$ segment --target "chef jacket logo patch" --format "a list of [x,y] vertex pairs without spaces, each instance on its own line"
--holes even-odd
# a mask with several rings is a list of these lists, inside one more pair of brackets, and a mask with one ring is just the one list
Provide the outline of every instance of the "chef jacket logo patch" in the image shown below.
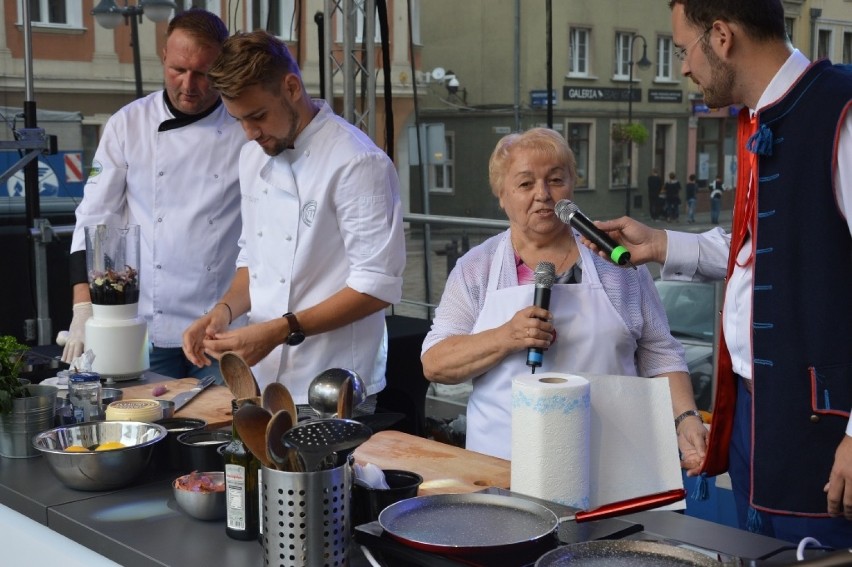
[[97,161],[93,161],[93,162],[89,171],[89,178],[94,177],[100,174],[103,170],[103,166]]
[[301,218],[303,223],[308,227],[312,226],[316,212],[317,206],[317,202],[313,200],[306,203],[303,207],[301,213]]

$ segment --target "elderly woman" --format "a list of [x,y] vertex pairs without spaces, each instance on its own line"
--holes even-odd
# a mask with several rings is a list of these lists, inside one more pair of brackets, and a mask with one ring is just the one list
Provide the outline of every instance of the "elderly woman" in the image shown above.
[[[423,344],[422,359],[425,376],[431,381],[450,385],[473,380],[473,389],[467,408],[467,449],[509,459],[511,433],[511,377],[528,372],[525,355],[529,347],[548,349],[541,370],[569,371],[605,374],[669,377],[683,467],[694,472],[704,457],[706,432],[696,408],[681,345],[670,334],[666,316],[648,270],[617,267],[578,244],[579,235],[557,217],[553,208],[559,200],[572,198],[576,172],[575,158],[563,137],[552,130],[537,128],[500,139],[489,161],[489,182],[510,222],[510,228],[469,251],[459,261],[449,277],[431,329]],[[543,260],[556,265],[556,283],[552,286],[549,311],[533,305],[534,268]]]

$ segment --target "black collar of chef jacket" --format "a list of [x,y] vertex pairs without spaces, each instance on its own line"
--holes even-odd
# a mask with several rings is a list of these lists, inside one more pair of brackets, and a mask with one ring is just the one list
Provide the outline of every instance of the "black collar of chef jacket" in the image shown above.
[[199,114],[190,115],[177,110],[173,105],[168,96],[166,91],[163,91],[163,97],[168,108],[175,117],[161,123],[157,131],[161,132],[176,129],[189,125],[208,116],[216,110],[222,103],[221,98],[217,99],[215,103],[210,108]]

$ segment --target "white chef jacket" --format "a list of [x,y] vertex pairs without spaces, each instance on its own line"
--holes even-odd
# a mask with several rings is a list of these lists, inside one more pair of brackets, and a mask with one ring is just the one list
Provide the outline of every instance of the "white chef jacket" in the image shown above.
[[77,220],[70,251],[86,250],[84,226],[103,224],[114,226],[140,224],[139,313],[146,318],[150,339],[158,347],[181,347],[183,331],[195,320],[206,313],[228,289],[233,278],[241,224],[239,211],[238,162],[239,150],[246,141],[241,126],[220,104],[210,115],[184,126],[159,132],[159,124],[174,118],[166,105],[163,91],[157,91],[120,109],[107,122],[84,189],[84,196],[76,211]]
[[[726,274],[731,236],[718,227],[702,234],[690,234],[667,230],[668,242],[667,257],[661,272],[662,279],[704,281],[724,278]],[[727,285],[723,315],[723,326],[734,373],[751,380],[753,359],[751,337],[752,291],[754,276],[754,262],[744,262],[751,251],[750,237],[748,243],[740,251],[740,255]],[[834,183],[839,210],[845,215],[849,229],[852,234],[852,136],[852,113],[848,113],[840,133],[838,148],[838,161]],[[795,49],[765,90],[752,114],[782,98],[808,67],[811,62],[800,52]],[[847,435],[852,435],[852,417],[846,429]]]
[[[364,133],[334,114],[324,101],[316,101],[321,110],[295,140],[294,147],[274,157],[268,157],[257,143],[245,145],[240,158],[243,228],[237,267],[248,267],[251,305],[250,322],[259,323],[317,305],[346,286],[391,304],[401,300],[405,250],[398,176],[391,161]],[[306,403],[309,382],[327,368],[344,368],[356,371],[366,383],[368,395],[376,393],[385,387],[386,337],[383,310],[341,328],[309,337],[298,346],[278,346],[254,368],[260,388],[278,380],[289,388],[296,403]]]

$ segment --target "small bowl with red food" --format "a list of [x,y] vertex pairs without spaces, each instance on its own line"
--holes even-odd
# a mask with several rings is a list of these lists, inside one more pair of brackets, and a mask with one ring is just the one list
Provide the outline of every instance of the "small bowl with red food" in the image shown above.
[[173,491],[175,499],[182,510],[191,517],[201,520],[209,521],[223,519],[226,515],[225,481],[223,472],[199,472],[195,471],[177,478],[173,483]]

